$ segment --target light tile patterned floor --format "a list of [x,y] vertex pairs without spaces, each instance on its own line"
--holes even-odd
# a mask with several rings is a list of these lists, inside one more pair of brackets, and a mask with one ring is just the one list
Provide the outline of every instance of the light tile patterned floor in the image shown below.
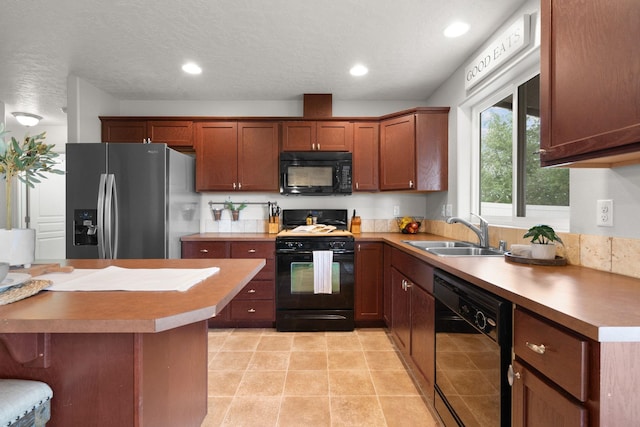
[[310,427],[383,426],[431,427],[437,424],[405,369],[384,329],[359,329],[349,332],[283,333],[270,329],[212,329],[209,333],[208,412],[202,427],[231,426],[235,427],[248,426]]

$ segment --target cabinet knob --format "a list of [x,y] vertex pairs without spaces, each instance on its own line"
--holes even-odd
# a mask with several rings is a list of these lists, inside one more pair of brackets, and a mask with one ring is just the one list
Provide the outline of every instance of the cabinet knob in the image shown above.
[[514,381],[517,380],[521,379],[521,374],[518,372],[514,372],[513,367],[512,365],[509,365],[507,375],[508,382],[510,386],[513,386]]
[[251,308],[246,311],[249,313],[255,313],[256,311],[255,309]]
[[527,342],[526,343],[526,347],[528,348],[534,352],[541,355],[545,353],[546,349],[545,345],[543,344],[538,345]]
[[200,249],[199,252],[202,253],[207,253],[209,252],[208,249]]

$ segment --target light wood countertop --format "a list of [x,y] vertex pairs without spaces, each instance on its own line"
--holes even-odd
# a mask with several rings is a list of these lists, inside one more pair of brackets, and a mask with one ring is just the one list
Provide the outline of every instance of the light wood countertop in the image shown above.
[[[398,233],[362,233],[355,235],[356,242],[384,242],[413,255],[434,266],[464,279],[484,289],[569,328],[593,340],[603,342],[640,342],[640,279],[578,266],[538,266],[512,263],[505,261],[504,257],[440,257],[401,242],[405,240],[453,240],[440,236],[422,233],[414,235]],[[190,235],[182,241],[214,240],[274,240],[276,236],[263,233],[207,233]]]
[[251,279],[265,264],[265,259],[158,259],[154,260],[68,260],[60,263],[78,268],[101,268],[112,265],[128,268],[196,268],[219,267],[220,271],[185,292],[66,292],[44,291],[29,298],[0,307],[0,333],[28,333],[32,332],[67,333],[85,332],[90,333],[128,332],[132,333],[160,332],[207,319],[218,313]]

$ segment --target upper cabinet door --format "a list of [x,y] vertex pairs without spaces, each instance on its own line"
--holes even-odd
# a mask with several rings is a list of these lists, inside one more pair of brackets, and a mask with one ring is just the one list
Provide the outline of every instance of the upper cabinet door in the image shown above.
[[380,127],[380,190],[401,190],[414,189],[416,181],[415,166],[415,116],[412,114],[407,115],[382,121]]
[[237,122],[203,122],[196,124],[195,140],[196,150],[196,191],[233,191],[237,189]]
[[148,136],[147,135],[147,124],[146,120],[133,120],[111,119],[101,119],[102,125],[102,134],[101,136],[102,142],[144,142]]
[[638,26],[640,22],[640,2],[636,0],[591,0],[586,2],[581,0],[542,0],[541,6],[541,162],[543,166],[556,165],[577,162],[576,166],[607,167],[631,161],[640,161],[640,45],[638,37]]
[[315,143],[316,127],[315,121],[293,121],[291,122],[283,122],[283,132],[282,151],[312,151],[312,143]]
[[353,189],[356,191],[377,191],[379,188],[379,165],[379,122],[363,122],[353,124],[354,131],[353,154]]
[[283,140],[282,151],[351,151],[353,142],[353,128],[351,122],[329,121],[287,121],[283,123]]
[[278,124],[274,122],[239,122],[238,127],[238,177],[239,189],[245,191],[272,191],[277,192],[279,188],[279,178],[278,171],[279,167],[278,156],[279,151]]
[[169,147],[176,148],[193,148],[193,122],[189,120],[181,121],[168,121],[147,121],[147,128],[149,137],[153,143],[166,143]]
[[318,121],[316,124],[316,150],[321,151],[342,151],[351,152],[353,143],[353,124],[350,122],[326,121]]

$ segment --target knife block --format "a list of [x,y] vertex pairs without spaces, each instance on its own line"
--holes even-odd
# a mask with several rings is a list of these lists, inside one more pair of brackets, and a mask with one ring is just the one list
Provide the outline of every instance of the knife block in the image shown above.
[[360,234],[361,232],[361,218],[358,216],[353,216],[351,222],[351,226],[350,231],[355,234]]

